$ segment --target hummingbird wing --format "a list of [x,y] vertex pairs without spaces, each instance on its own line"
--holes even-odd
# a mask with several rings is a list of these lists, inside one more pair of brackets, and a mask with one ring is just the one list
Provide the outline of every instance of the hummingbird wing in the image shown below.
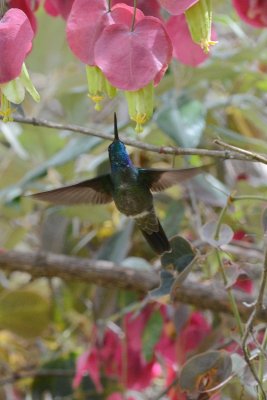
[[176,184],[178,184],[186,180],[191,178],[204,171],[211,165],[204,165],[206,166],[197,167],[182,169],[145,169],[139,168],[140,180],[149,187],[152,192],[159,192],[164,190]]
[[112,184],[111,179],[109,174],[101,176],[72,185],[44,192],[37,193],[30,196],[39,200],[48,201],[56,204],[65,205],[85,204],[89,203],[94,204],[103,204],[111,202],[113,200],[112,195]]

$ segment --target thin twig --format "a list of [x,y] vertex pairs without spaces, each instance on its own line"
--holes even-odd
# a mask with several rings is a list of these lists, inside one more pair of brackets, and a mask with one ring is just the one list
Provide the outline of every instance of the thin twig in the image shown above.
[[220,146],[235,152],[238,153],[239,153],[254,160],[255,161],[260,162],[264,164],[267,164],[267,158],[262,155],[248,150],[242,149],[224,142],[218,139],[214,140],[214,143]]
[[258,296],[253,310],[246,325],[245,331],[242,340],[242,348],[244,355],[245,360],[259,387],[261,391],[262,399],[267,399],[265,392],[262,386],[262,383],[257,374],[253,366],[250,361],[247,346],[247,341],[250,334],[253,328],[256,318],[257,314],[263,309],[264,294],[266,286],[267,278],[267,249],[265,255],[264,264]]
[[[164,146],[160,147],[135,140],[129,138],[122,135],[121,136],[122,141],[127,145],[144,150],[157,153],[176,155],[198,155],[203,157],[205,156],[227,160],[228,159],[254,162],[259,161],[266,164],[267,160],[263,156],[252,153],[246,154],[246,151],[240,151],[240,149],[234,151],[224,150],[213,150],[190,148],[183,148],[168,146]],[[104,131],[99,131],[94,128],[85,128],[78,125],[66,124],[62,124],[42,119],[32,118],[17,116],[13,116],[13,121],[19,123],[50,128],[55,129],[75,132],[90,136],[93,136],[112,141],[114,139],[113,135],[102,132]],[[221,145],[222,142],[216,140],[216,143]],[[0,115],[0,121],[2,118]]]

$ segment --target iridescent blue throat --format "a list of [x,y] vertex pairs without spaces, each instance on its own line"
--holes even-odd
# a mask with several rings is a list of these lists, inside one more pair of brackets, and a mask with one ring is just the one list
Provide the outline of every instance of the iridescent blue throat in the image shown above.
[[124,144],[119,140],[115,139],[109,147],[108,149],[109,153],[109,157],[111,166],[111,170],[114,171],[121,169],[126,168],[133,166],[132,162],[128,154]]

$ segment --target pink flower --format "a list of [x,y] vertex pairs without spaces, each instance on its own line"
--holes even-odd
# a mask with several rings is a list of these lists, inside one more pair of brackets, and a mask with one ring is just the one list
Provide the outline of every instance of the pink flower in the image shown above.
[[148,318],[151,311],[144,310],[137,318],[132,319],[132,313],[127,315],[125,324],[126,326],[126,353],[121,339],[118,334],[109,329],[105,330],[104,338],[98,344],[97,335],[97,331],[95,331],[96,339],[96,344],[78,358],[75,377],[73,383],[74,387],[79,386],[83,376],[87,373],[94,383],[98,391],[103,390],[100,378],[100,371],[104,372],[105,376],[122,382],[124,377],[125,371],[124,357],[126,356],[126,383],[128,389],[142,390],[148,386],[158,370],[155,367],[156,363],[154,359],[149,362],[146,361],[142,355],[142,333]]
[[[200,46],[193,41],[187,24],[185,15],[181,14],[176,16],[170,17],[166,24],[166,28],[169,35],[171,39],[173,47],[173,55],[177,60],[186,65],[190,66],[195,67],[199,65],[205,61],[209,57]],[[216,36],[215,32],[212,30],[212,39],[215,40]]]
[[133,91],[144,87],[152,81],[158,82],[166,70],[172,54],[172,47],[171,42],[161,21],[154,17],[145,17],[143,13],[137,9],[134,29],[131,31],[133,8],[123,4],[116,5],[107,13],[106,0],[75,0],[67,24],[67,40],[72,51],[81,61],[88,65],[97,65],[102,71],[110,84],[120,89]]
[[[174,367],[183,364],[189,352],[195,350],[199,345],[204,338],[210,331],[210,327],[205,318],[200,312],[193,312],[190,316],[188,320],[183,328],[176,337],[169,334],[170,328],[169,329],[166,319],[164,325],[165,329],[164,329],[161,337],[155,348],[155,352],[161,355],[167,364]],[[171,321],[169,323],[173,324]]]
[[[116,5],[108,13],[106,0],[76,0],[74,3],[69,16],[67,24],[67,40],[70,48],[77,57],[84,63],[92,66],[96,65],[95,58],[95,46],[101,35],[105,27],[115,23],[125,24],[128,27],[130,27],[133,13],[133,8],[124,4]],[[136,16],[137,21],[143,17],[143,14],[139,9]]]
[[128,397],[127,394],[125,398],[125,394],[123,394],[119,392],[116,392],[112,393],[112,394],[108,396],[107,400],[136,400],[132,397]]
[[[158,17],[156,18],[161,18],[160,13],[160,6],[157,0],[138,0],[138,8],[145,14],[143,15]],[[120,3],[124,3],[130,6],[133,6],[133,0],[114,0],[112,1],[112,5],[114,5]]]
[[267,27],[267,4],[266,0],[233,0],[233,5],[237,12],[240,18],[248,24],[258,28]]
[[174,15],[178,15],[182,14],[189,8],[199,1],[200,0],[158,0],[161,6],[167,10],[170,14]]
[[127,25],[115,24],[106,27],[95,45],[95,60],[97,64],[112,85],[122,90],[135,91],[147,86],[152,81],[158,83],[165,71],[172,55],[172,47],[171,42],[160,20],[153,17],[146,17],[136,22],[133,32]]
[[45,11],[50,15],[55,17],[60,15],[63,19],[67,20],[68,17],[70,13],[74,0],[45,0],[44,7]]
[[234,288],[241,290],[247,293],[252,294],[254,287],[253,282],[250,278],[245,275],[243,276],[241,275],[237,280],[235,283]]
[[36,18],[34,12],[39,8],[39,4],[40,4],[39,0],[34,1],[28,0],[10,0],[9,4],[9,8],[17,8],[22,10],[27,16],[31,24],[33,30],[35,33],[37,29],[37,25]]
[[29,21],[25,13],[19,9],[11,8],[13,9],[8,10],[0,21],[0,61],[1,59],[0,68],[0,84],[6,83],[14,79],[20,75],[25,58],[32,48],[32,41],[34,34]]

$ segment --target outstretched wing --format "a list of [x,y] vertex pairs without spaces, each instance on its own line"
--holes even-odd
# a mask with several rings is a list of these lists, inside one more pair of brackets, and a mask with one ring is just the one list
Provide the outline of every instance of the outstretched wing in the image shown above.
[[176,184],[178,184],[197,175],[198,174],[208,169],[211,165],[205,165],[205,166],[189,168],[185,169],[153,169],[144,169],[140,168],[139,171],[142,182],[148,186],[152,192],[159,192],[164,190]]
[[112,201],[112,184],[109,174],[104,175],[72,185],[44,192],[37,193],[30,196],[39,200],[51,202],[57,204],[64,205],[87,204],[87,203],[96,204],[103,204],[108,203]]

